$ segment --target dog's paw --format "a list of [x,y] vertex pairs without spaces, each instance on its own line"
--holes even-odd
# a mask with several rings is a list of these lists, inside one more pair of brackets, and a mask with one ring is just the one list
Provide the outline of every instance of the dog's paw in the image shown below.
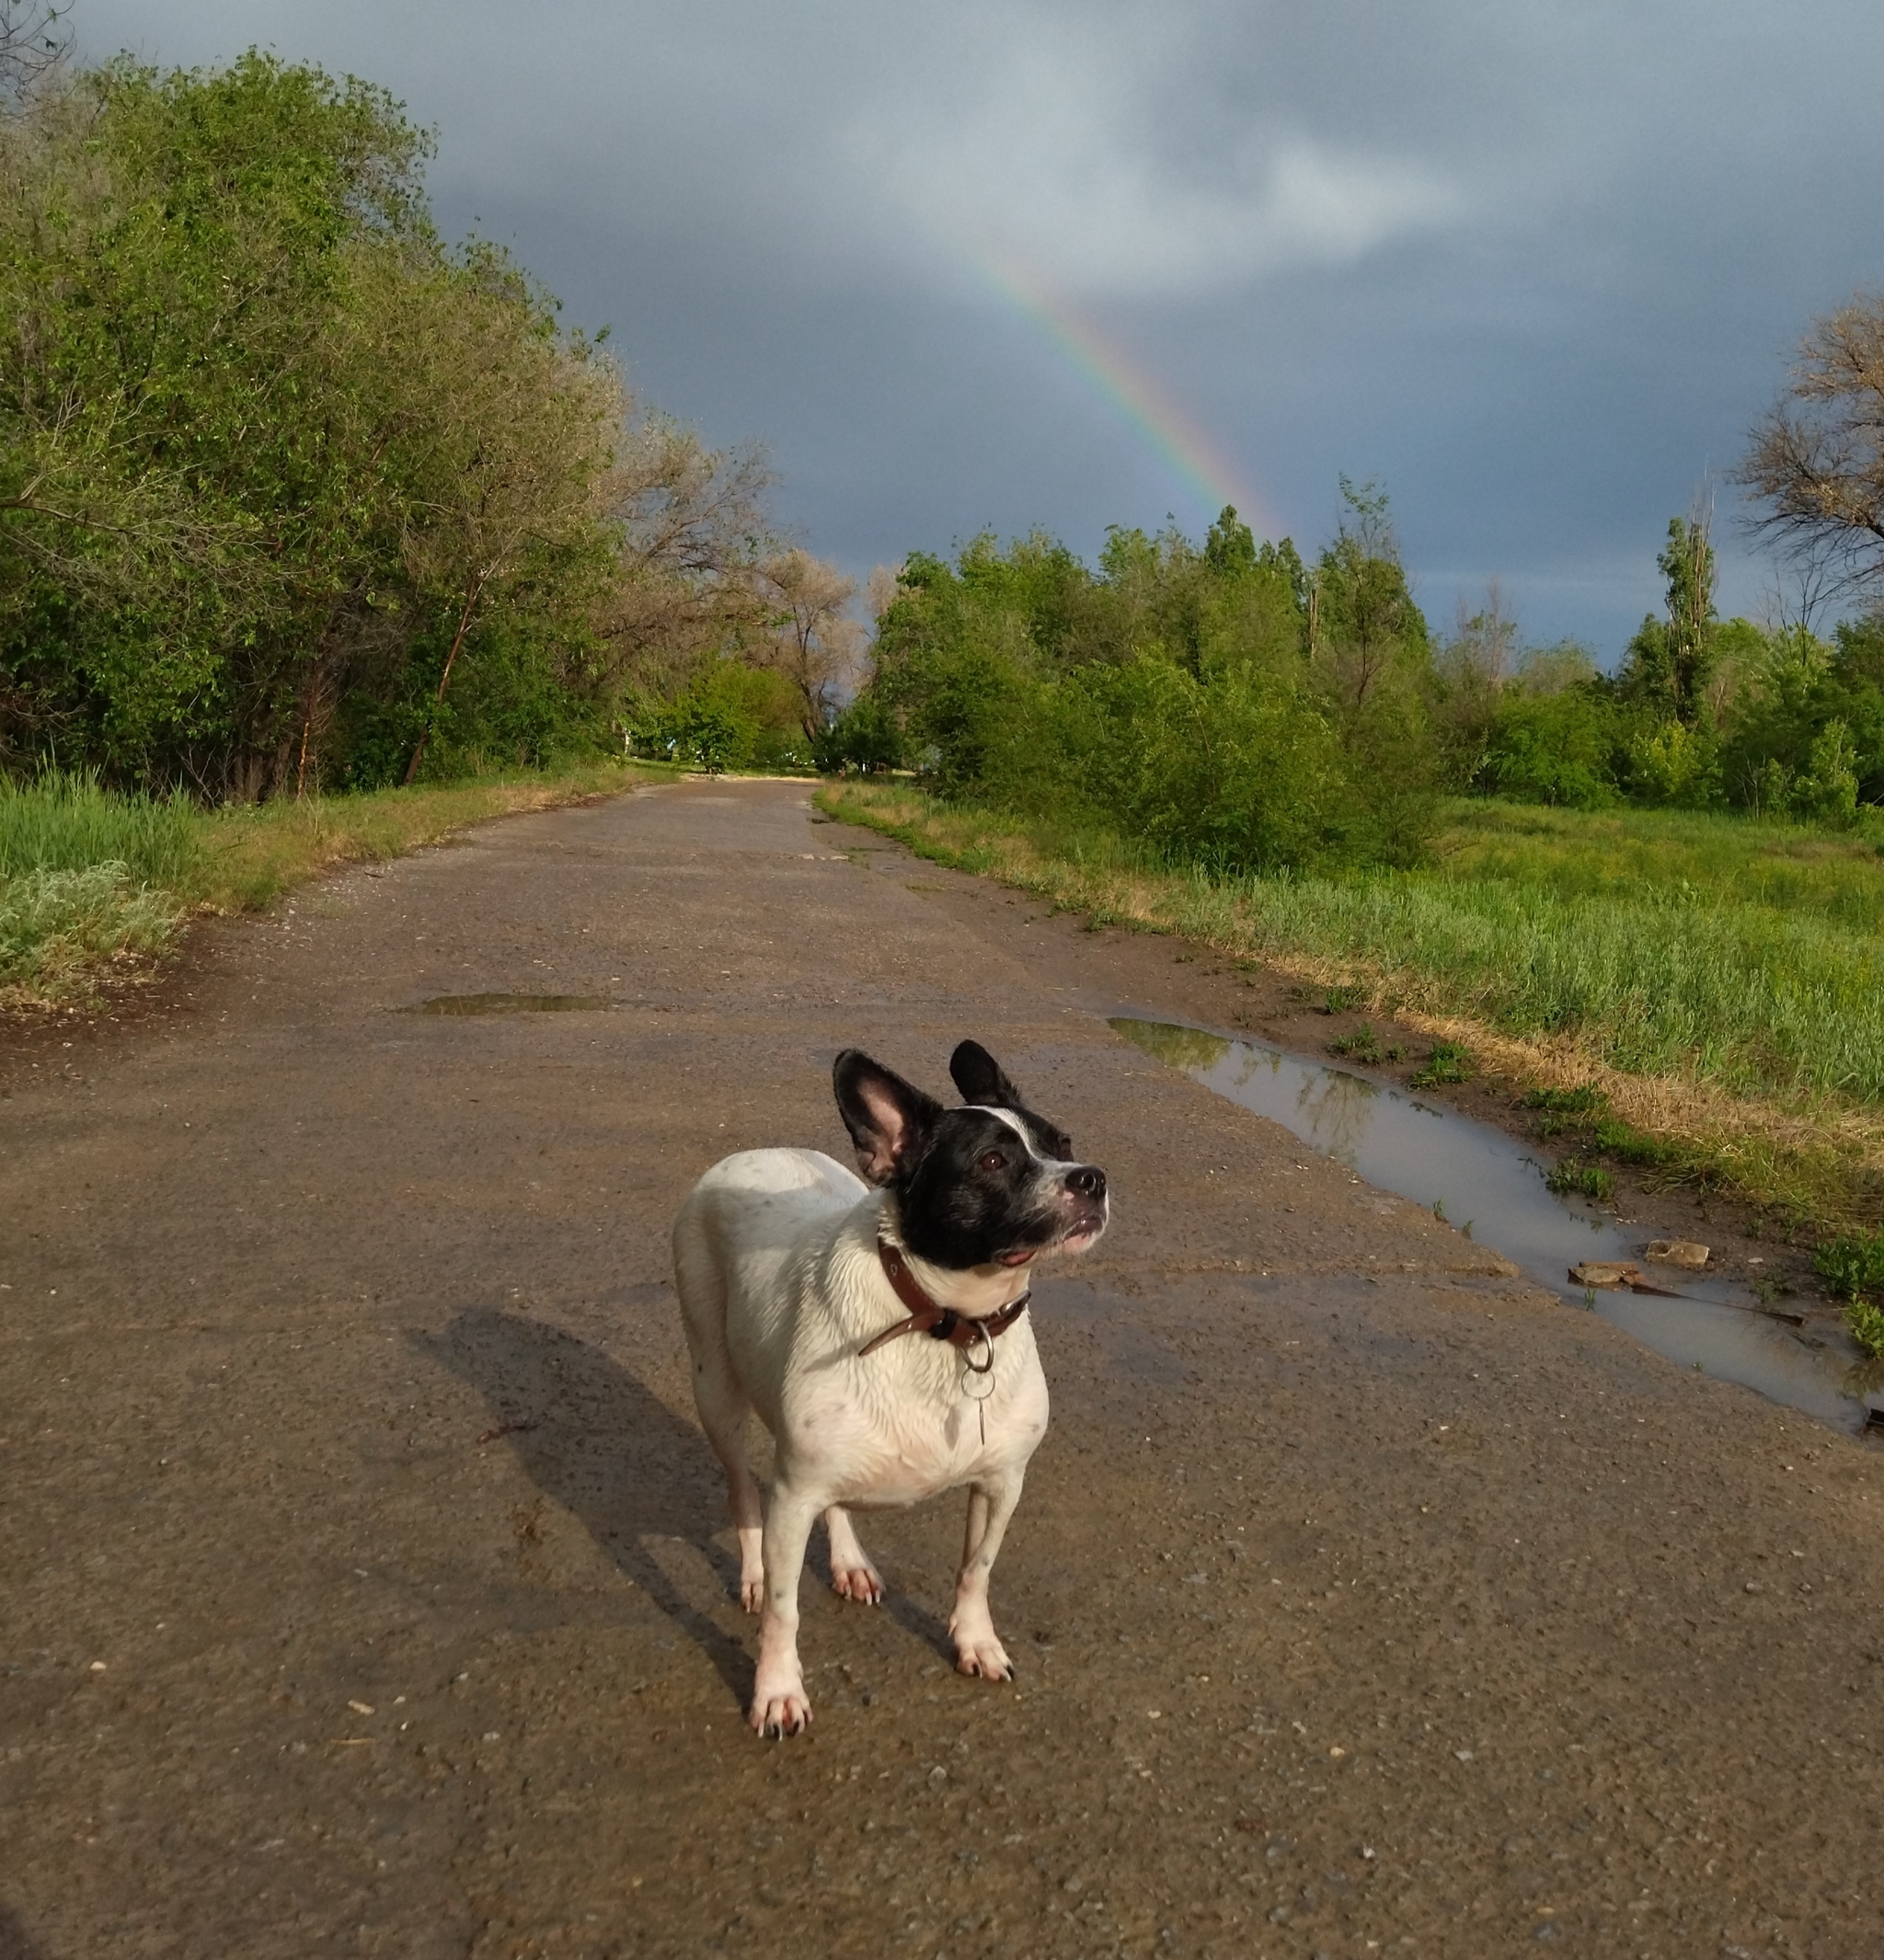
[[772,1740],[799,1734],[809,1727],[812,1718],[810,1705],[801,1684],[774,1691],[756,1690],[749,1714],[749,1725],[756,1735]]
[[991,1631],[987,1635],[958,1643],[957,1670],[964,1675],[982,1678],[993,1681],[1011,1681],[1014,1678],[1014,1669],[1005,1650]]
[[880,1575],[866,1561],[845,1565],[833,1565],[832,1571],[832,1588],[841,1597],[873,1606],[883,1599],[884,1588]]
[[748,1614],[756,1615],[762,1611],[764,1597],[764,1572],[748,1576],[741,1576],[740,1596],[743,1610]]

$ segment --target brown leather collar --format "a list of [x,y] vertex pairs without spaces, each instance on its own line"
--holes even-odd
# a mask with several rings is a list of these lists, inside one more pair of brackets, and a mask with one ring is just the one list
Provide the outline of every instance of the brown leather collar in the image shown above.
[[1016,1322],[1026,1310],[1030,1299],[1030,1288],[993,1314],[977,1319],[943,1307],[931,1300],[913,1277],[899,1249],[879,1237],[877,1247],[886,1277],[911,1316],[889,1327],[857,1351],[862,1357],[905,1335],[923,1333],[965,1350],[984,1338],[990,1343]]

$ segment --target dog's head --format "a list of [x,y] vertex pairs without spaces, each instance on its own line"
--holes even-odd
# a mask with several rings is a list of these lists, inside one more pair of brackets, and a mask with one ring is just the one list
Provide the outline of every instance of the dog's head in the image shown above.
[[836,1099],[867,1181],[895,1192],[903,1242],[918,1256],[955,1271],[998,1264],[1020,1267],[1042,1252],[1084,1250],[1100,1235],[1108,1221],[1107,1182],[1101,1169],[1074,1161],[1070,1139],[1060,1128],[1025,1106],[1017,1089],[986,1049],[970,1039],[956,1048],[948,1068],[966,1106],[949,1109],[857,1049],[841,1052],[833,1069]]

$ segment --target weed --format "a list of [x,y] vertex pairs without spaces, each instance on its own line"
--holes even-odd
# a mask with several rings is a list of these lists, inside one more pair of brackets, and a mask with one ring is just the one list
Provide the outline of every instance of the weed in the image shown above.
[[1845,1305],[1845,1318],[1847,1326],[1856,1343],[1866,1354],[1873,1358],[1884,1358],[1884,1309],[1869,1301],[1853,1301]]
[[1376,1063],[1383,1060],[1383,1050],[1371,1024],[1363,1023],[1348,1035],[1334,1039],[1326,1044],[1329,1052],[1365,1063]]
[[1383,1052],[1384,1060],[1390,1062],[1397,1062],[1405,1060],[1406,1052],[1405,1046],[1397,1043],[1387,1046]]
[[1600,1166],[1565,1159],[1547,1175],[1545,1181],[1548,1188],[1558,1194],[1581,1196],[1600,1203],[1607,1203],[1614,1198],[1615,1187],[1614,1175]]
[[34,873],[76,872],[115,863],[130,882],[178,888],[189,877],[200,856],[197,813],[182,795],[162,799],[116,794],[101,787],[95,776],[49,772],[30,782],[17,785],[0,777],[0,882]]
[[1814,1256],[1814,1267],[1836,1292],[1854,1301],[1873,1291],[1884,1291],[1884,1227],[1877,1231],[1836,1237],[1819,1245]]
[[1435,1220],[1441,1222],[1446,1222],[1446,1216],[1443,1199],[1433,1201],[1432,1211]]
[[1363,1004],[1366,999],[1365,991],[1358,987],[1341,986],[1326,989],[1323,1003],[1317,1011],[1327,1015],[1333,1015],[1350,1011]]
[[1442,1040],[1435,1043],[1426,1064],[1410,1078],[1410,1085],[1416,1088],[1464,1083],[1472,1078],[1472,1060],[1468,1050],[1459,1043]]

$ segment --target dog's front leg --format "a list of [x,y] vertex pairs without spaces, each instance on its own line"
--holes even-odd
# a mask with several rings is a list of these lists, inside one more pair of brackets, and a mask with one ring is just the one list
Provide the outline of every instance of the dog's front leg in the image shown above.
[[993,1565],[1021,1494],[1023,1478],[1017,1471],[978,1483],[970,1492],[962,1565],[959,1572],[955,1603],[948,1627],[958,1650],[958,1671],[994,1680],[1012,1679],[1013,1667],[994,1628],[989,1605],[989,1583]]
[[764,1590],[759,1657],[749,1722],[755,1733],[780,1736],[799,1732],[812,1720],[798,1650],[799,1582],[812,1523],[821,1507],[820,1500],[781,1484],[773,1490],[764,1520],[763,1542]]

